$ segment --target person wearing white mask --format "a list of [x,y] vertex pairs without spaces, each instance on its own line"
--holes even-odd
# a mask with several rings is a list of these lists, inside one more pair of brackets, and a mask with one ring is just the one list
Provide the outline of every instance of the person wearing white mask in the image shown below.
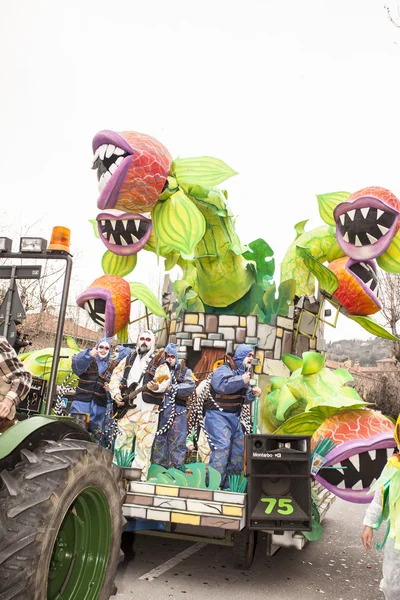
[[106,387],[115,364],[110,357],[110,345],[108,337],[104,337],[97,344],[95,348],[89,348],[80,352],[72,357],[72,370],[79,378],[74,399],[71,405],[70,414],[77,413],[85,413],[89,415],[90,419],[88,429],[93,435],[96,441],[100,440],[101,435],[106,412],[107,396]]
[[159,385],[153,380],[158,364],[155,352],[155,337],[151,331],[145,330],[139,334],[136,347],[127,358],[121,361],[114,370],[110,381],[109,390],[112,398],[118,405],[123,406],[122,393],[134,383],[138,389],[147,384],[147,389],[138,395],[134,400],[135,408],[129,409],[125,415],[118,422],[119,434],[115,441],[115,451],[132,451],[133,442],[135,438],[135,458],[131,466],[142,470],[141,480],[146,480],[151,458],[152,446],[158,426],[159,408],[163,400],[165,392],[169,384],[169,379]]

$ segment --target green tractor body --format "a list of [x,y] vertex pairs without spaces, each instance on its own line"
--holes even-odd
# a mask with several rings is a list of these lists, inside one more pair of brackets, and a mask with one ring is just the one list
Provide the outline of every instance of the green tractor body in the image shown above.
[[[114,579],[120,553],[120,542],[123,525],[122,506],[125,493],[120,484],[120,469],[112,464],[112,453],[93,443],[88,432],[71,418],[50,416],[55,391],[57,367],[61,344],[72,262],[69,255],[31,255],[28,258],[47,259],[62,258],[67,261],[61,307],[54,351],[54,359],[47,392],[46,415],[17,414],[17,422],[0,434],[0,600],[108,600],[115,591]],[[3,253],[4,258],[27,258],[19,253]],[[5,318],[12,320],[10,312]]]

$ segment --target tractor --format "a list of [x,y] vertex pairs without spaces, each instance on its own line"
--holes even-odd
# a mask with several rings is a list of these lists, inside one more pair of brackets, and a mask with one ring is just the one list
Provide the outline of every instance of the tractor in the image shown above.
[[[59,232],[55,227],[49,247],[42,238],[21,238],[20,252],[12,252],[9,238],[0,238],[0,258],[24,260],[65,260],[64,279],[51,375],[47,389],[45,414],[17,413],[15,424],[0,432],[0,600],[108,600],[116,591],[114,580],[120,554],[120,541],[124,521],[122,510],[125,492],[120,483],[121,470],[112,463],[112,453],[92,442],[91,437],[85,428],[71,418],[51,416],[56,388],[56,376],[62,338],[72,266],[72,261],[64,227]],[[12,280],[0,312],[0,332],[11,344],[15,331],[13,321],[21,308],[15,281],[18,276],[19,265],[12,264],[7,271],[0,271],[0,276]],[[28,274],[19,270],[21,277]]]

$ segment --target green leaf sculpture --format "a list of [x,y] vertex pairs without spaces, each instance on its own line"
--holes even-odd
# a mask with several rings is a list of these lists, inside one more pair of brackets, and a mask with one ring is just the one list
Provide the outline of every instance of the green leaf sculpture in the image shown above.
[[184,259],[191,260],[194,258],[194,251],[196,246],[204,236],[206,228],[206,222],[201,212],[189,198],[180,190],[169,197],[166,201],[158,203],[153,210],[152,216],[156,237],[160,244],[170,247],[179,252]]
[[333,215],[333,211],[338,204],[345,201],[349,198],[351,194],[347,192],[335,192],[333,193],[328,193],[317,196],[319,211],[321,218],[325,223],[332,226],[336,225]]
[[270,246],[263,239],[259,238],[248,244],[249,250],[243,253],[243,257],[247,260],[252,261],[256,264],[257,272],[257,280],[259,284],[266,279],[270,280],[273,277],[275,269],[275,262],[273,258],[274,253]]
[[386,339],[394,341],[399,341],[399,338],[395,336],[374,320],[372,317],[368,316],[350,315],[349,313],[348,317],[356,322],[367,331],[373,335]]
[[396,274],[400,274],[400,230],[393,239],[388,248],[384,253],[377,258],[377,262],[380,267],[384,270],[390,273]]
[[158,316],[166,317],[164,310],[159,302],[153,293],[148,287],[141,283],[130,282],[129,284],[131,292],[131,295],[141,301],[147,307],[149,311]]
[[171,167],[171,173],[176,179],[180,186],[195,185],[206,187],[216,186],[229,178],[237,174],[237,172],[230,168],[224,161],[213,157],[203,156],[205,157],[185,158],[178,158],[173,161]]
[[74,338],[70,336],[66,336],[66,338],[65,338],[68,348],[69,348],[78,352],[80,352],[80,349],[77,343]]
[[259,316],[259,321],[266,324],[270,323],[272,315],[288,316],[289,307],[294,297],[296,284],[295,280],[288,280],[283,282],[279,286],[277,299],[275,296],[276,292],[276,288],[275,284],[271,284],[266,290],[263,295],[262,300],[265,308],[260,308],[260,304],[258,302],[252,310],[252,314]]
[[104,253],[102,259],[102,263],[103,273],[111,275],[116,275],[122,277],[126,276],[133,271],[136,266],[137,262],[137,255],[135,254],[127,256],[121,256],[113,253],[108,250]]
[[92,224],[94,234],[99,240],[100,238],[100,236],[98,230],[98,226],[97,221],[96,219],[92,219],[88,221]]
[[314,257],[306,248],[297,245],[296,250],[297,254],[302,257],[306,266],[309,270],[316,278],[321,288],[331,295],[335,292],[338,287],[339,283],[336,275]]

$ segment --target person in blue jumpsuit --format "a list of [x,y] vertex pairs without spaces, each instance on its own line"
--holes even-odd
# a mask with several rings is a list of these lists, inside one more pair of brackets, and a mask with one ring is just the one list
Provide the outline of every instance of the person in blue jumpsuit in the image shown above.
[[164,359],[171,371],[171,384],[164,397],[158,429],[161,433],[156,436],[153,446],[152,462],[166,468],[181,468],[184,463],[186,452],[187,425],[186,418],[186,402],[196,387],[191,370],[178,360],[177,351],[177,344],[168,344],[165,349],[165,355]]
[[87,413],[90,417],[88,431],[93,434],[96,441],[100,441],[106,412],[107,398],[106,386],[110,379],[112,371],[116,363],[113,362],[110,357],[110,344],[107,337],[103,337],[97,344],[95,348],[87,349],[72,357],[72,370],[79,378],[74,399],[71,405],[70,414],[77,413]]
[[240,414],[243,404],[253,402],[261,393],[260,388],[256,387],[251,388],[249,384],[251,377],[251,365],[254,355],[252,346],[240,344],[235,352],[233,359],[226,357],[225,363],[214,371],[211,380],[210,399],[206,405],[205,428],[209,438],[211,452],[209,465],[219,471],[221,475],[221,489],[227,488],[229,475],[240,475],[244,466],[244,434],[240,419]]

